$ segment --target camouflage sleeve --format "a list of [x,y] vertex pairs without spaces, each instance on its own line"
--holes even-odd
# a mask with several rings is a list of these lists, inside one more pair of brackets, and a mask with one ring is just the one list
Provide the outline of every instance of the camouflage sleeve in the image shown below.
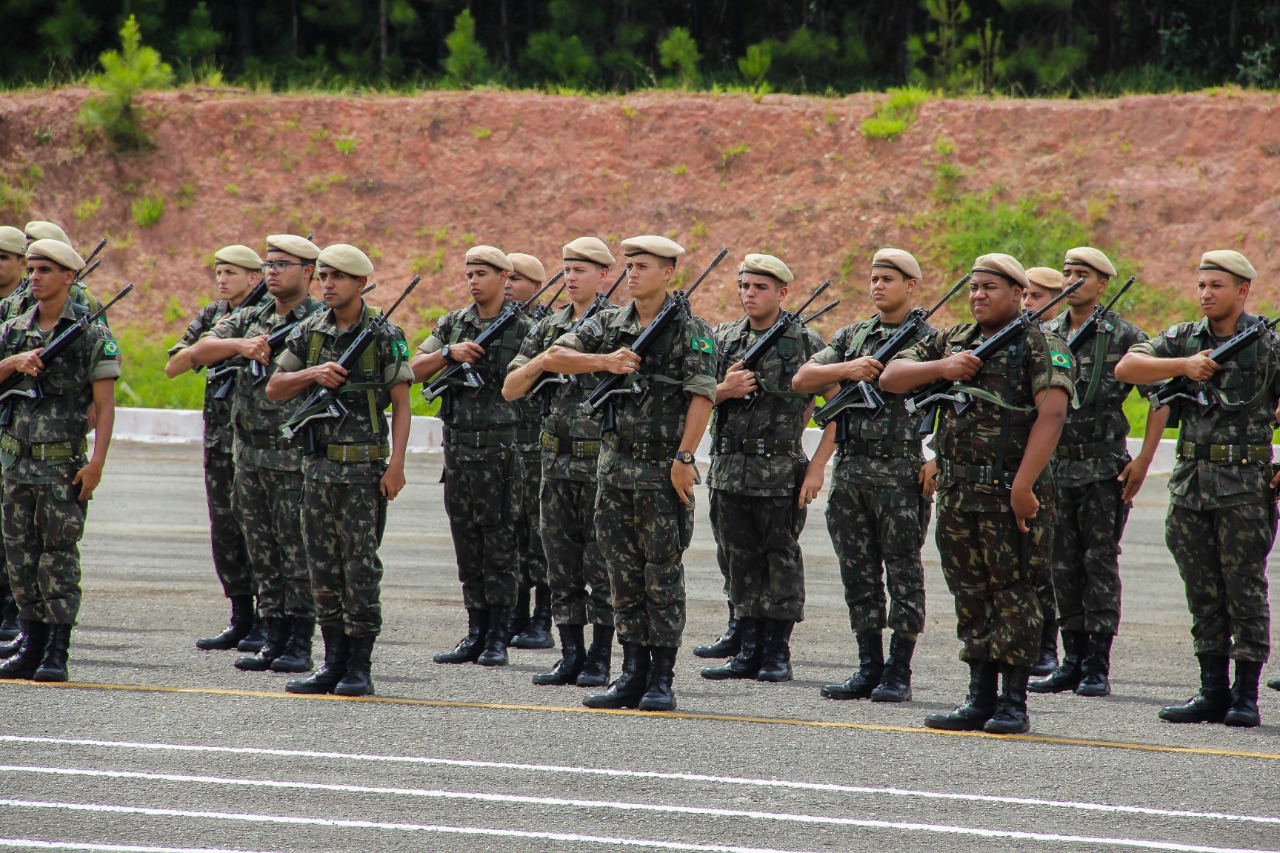
[[944,356],[950,336],[952,330],[941,331],[936,330],[929,333],[912,345],[899,353],[894,360],[905,359],[918,362],[935,361],[940,359]]
[[611,321],[617,309],[606,309],[579,326],[575,331],[565,333],[555,340],[552,345],[566,347],[580,352],[589,353],[599,352],[604,345],[604,324]]
[[89,348],[89,377],[91,382],[101,379],[118,379],[121,375],[121,353],[119,344],[111,330],[105,324],[93,323],[85,331],[86,336],[92,344]]
[[167,353],[170,357],[194,344],[213,324],[213,317],[216,311],[217,302],[205,306],[200,310],[184,332]]
[[300,370],[306,366],[307,347],[304,329],[310,326],[309,318],[300,322],[288,336],[284,347],[275,359],[277,370],[288,373]]
[[12,332],[13,326],[13,319],[0,321],[0,358],[4,358],[17,353],[18,351],[12,342],[13,336]]
[[[1148,342],[1149,338],[1145,331],[1133,324],[1127,324],[1127,330],[1129,333],[1124,342],[1123,349],[1126,352],[1133,351],[1136,346]],[[1140,395],[1146,397],[1153,392],[1156,386],[1155,384],[1136,386]]]
[[508,372],[517,370],[529,363],[532,359],[543,351],[542,342],[548,328],[549,328],[554,315],[549,315],[536,323],[523,340],[519,350],[508,366]]
[[808,352],[815,354],[824,351],[825,343],[819,334],[815,331],[806,327],[803,331]]
[[714,329],[712,334],[716,368],[715,374],[718,382],[723,380],[726,375],[731,364],[728,357],[727,348],[725,344],[727,334],[735,324],[731,323],[720,323]]
[[688,337],[687,342],[678,340],[677,345],[689,346],[693,354],[683,359],[684,368],[683,387],[688,393],[708,398],[714,403],[716,388],[716,362],[715,347],[711,330],[708,324],[698,317],[690,317],[685,326]]
[[829,365],[841,363],[844,359],[844,355],[851,332],[852,326],[846,326],[836,332],[829,344],[815,353],[811,360],[815,363],[822,365]]
[[243,338],[245,334],[249,317],[255,312],[249,311],[241,311],[234,315],[229,315],[214,325],[211,329],[204,333],[222,339]]
[[384,365],[383,372],[383,383],[389,387],[402,382],[412,384],[414,380],[413,373],[409,366],[409,348],[404,332],[395,324],[388,324],[379,336],[378,342],[380,363]]
[[1078,365],[1065,341],[1057,333],[1032,330],[1027,337],[1027,356],[1024,363],[1031,386],[1033,397],[1048,388],[1062,388],[1070,398],[1074,396]]
[[1182,327],[1187,324],[1179,324],[1165,330],[1156,337],[1140,341],[1134,344],[1129,348],[1129,352],[1163,358],[1182,357],[1180,340]]
[[453,321],[453,313],[451,312],[441,317],[431,334],[417,349],[417,352],[426,355],[440,351],[448,342]]

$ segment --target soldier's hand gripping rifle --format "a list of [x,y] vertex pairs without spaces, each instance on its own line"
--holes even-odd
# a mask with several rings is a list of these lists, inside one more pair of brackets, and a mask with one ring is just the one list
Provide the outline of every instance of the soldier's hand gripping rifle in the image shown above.
[[[222,400],[226,398],[234,384],[235,377],[247,361],[242,357],[238,356],[225,360],[216,366],[210,367],[207,376],[207,382],[213,386],[212,394],[214,400]],[[235,309],[228,314],[226,319],[237,316],[241,312],[254,308],[268,292],[266,279],[262,278]]]
[[1089,341],[1096,333],[1098,327],[1104,320],[1106,315],[1125,293],[1136,281],[1136,276],[1131,276],[1108,303],[1104,306],[1100,303],[1095,306],[1090,316],[1071,336],[1067,343],[1073,354],[1078,353],[1085,343]]
[[[253,385],[259,385],[268,378],[268,366],[277,356],[284,347],[290,334],[303,319],[299,319],[291,323],[282,324],[276,328],[267,336],[268,358],[267,365],[255,360],[249,360],[248,367]],[[361,297],[365,296],[377,287],[377,283],[368,283],[360,292]]]
[[[318,420],[333,418],[340,420],[348,416],[349,411],[339,397],[339,389],[317,385],[308,395],[297,410],[281,427],[281,432],[285,439],[291,439],[300,432],[303,433],[303,449],[305,454],[315,454],[318,450],[313,423]],[[349,372],[356,368],[362,355],[376,340],[377,336],[388,324],[388,319],[421,280],[421,275],[415,275],[395,303],[383,313],[374,314],[335,362]]]
[[[823,293],[832,283],[831,279],[827,279],[815,291],[803,305],[793,313],[786,310],[781,310],[778,318],[772,326],[757,338],[756,342],[741,357],[742,369],[753,372],[758,368],[765,355],[775,347],[781,338],[817,297]],[[741,399],[746,406],[750,407],[758,400],[762,393],[758,388],[747,393]]]
[[[840,389],[817,410],[812,418],[821,429],[845,412],[851,410],[868,410],[873,418],[883,409],[884,400],[877,386],[873,382],[846,380],[841,385]],[[969,282],[972,274],[966,274],[935,304],[927,311],[920,306],[912,309],[894,334],[887,339],[870,357],[884,365],[909,345],[932,316]],[[848,426],[846,419],[842,417],[837,427],[837,440],[845,440]]]
[[[543,372],[533,384],[528,394],[532,395],[541,394],[541,413],[544,418],[549,412],[552,397],[556,386],[570,383],[576,380],[576,376],[555,373]],[[569,332],[575,332],[585,323],[611,304],[610,299],[627,275],[625,269],[606,293],[597,294],[588,308],[571,328]]]
[[[961,413],[971,404],[971,398],[965,392],[955,390],[956,382],[943,378],[929,383],[906,400],[906,410],[910,413],[923,413],[919,434],[923,436],[933,433],[939,407],[944,401],[953,403],[957,413]],[[1022,309],[1005,327],[969,352],[984,363],[1001,350],[1009,346],[1037,323],[1044,314],[1077,290],[1085,283],[1084,277],[1080,277],[1035,313]]]

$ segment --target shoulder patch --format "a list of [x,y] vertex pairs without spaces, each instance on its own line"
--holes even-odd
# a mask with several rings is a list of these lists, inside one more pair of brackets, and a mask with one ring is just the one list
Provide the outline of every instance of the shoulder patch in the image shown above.
[[1054,366],[1064,368],[1070,368],[1072,364],[1071,356],[1068,352],[1051,351],[1050,356],[1051,362]]
[[409,355],[409,351],[407,341],[400,339],[392,342],[392,354],[401,357],[406,357]]
[[109,338],[104,340],[103,349],[104,354],[108,356],[118,356],[122,353],[118,341],[115,339]]
[[603,327],[597,318],[593,317],[583,323],[580,328],[583,333],[595,336],[603,335]]
[[695,334],[691,341],[692,348],[696,351],[706,353],[712,353],[714,349],[712,339],[703,335]]

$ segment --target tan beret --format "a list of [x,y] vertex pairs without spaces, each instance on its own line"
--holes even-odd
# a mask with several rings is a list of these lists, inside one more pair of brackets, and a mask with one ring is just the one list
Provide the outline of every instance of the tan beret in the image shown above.
[[62,228],[51,222],[35,220],[27,223],[24,229],[25,235],[33,241],[50,239],[59,241],[67,245],[72,245],[70,240]]
[[27,241],[26,236],[22,230],[12,226],[0,226],[0,251],[4,251],[21,255],[25,253]]
[[320,248],[310,240],[296,235],[286,234],[277,234],[267,236],[268,251],[274,249],[304,260],[313,261],[317,259],[320,253]]
[[507,255],[507,259],[511,264],[514,272],[518,273],[524,278],[540,284],[546,277],[545,269],[541,261],[531,255],[523,253],[512,253]]
[[913,255],[906,251],[894,248],[883,248],[873,256],[872,267],[885,267],[899,270],[906,278],[922,279],[921,268]]
[[224,247],[214,254],[215,263],[227,263],[253,271],[260,271],[262,266],[262,260],[259,255],[247,246],[237,244]]
[[465,263],[469,265],[474,264],[486,264],[498,270],[511,272],[514,268],[508,256],[496,247],[485,245],[477,245],[467,251]]
[[772,255],[754,254],[747,254],[739,267],[739,272],[746,272],[770,276],[785,284],[791,283],[794,279],[794,275],[783,261]]
[[356,277],[366,277],[372,275],[374,268],[372,263],[365,253],[356,247],[348,244],[333,244],[324,248],[318,255],[317,263]]
[[27,259],[44,258],[53,261],[67,269],[78,272],[84,267],[84,262],[80,255],[68,244],[54,239],[41,239],[32,243],[27,250]]
[[615,263],[615,259],[604,242],[596,237],[580,237],[565,245],[562,251],[562,260],[567,261],[587,261],[605,267],[610,267]]
[[972,271],[992,273],[1005,279],[1011,283],[1025,289],[1029,284],[1025,270],[1017,259],[1007,254],[997,253],[982,255],[975,260]]
[[1257,271],[1244,255],[1234,250],[1216,250],[1203,253],[1199,267],[1200,270],[1221,270],[1232,273],[1240,277],[1251,281],[1257,277]]
[[1025,270],[1025,275],[1028,281],[1044,288],[1057,291],[1063,290],[1064,285],[1063,276],[1060,271],[1047,267],[1033,267]]
[[1089,247],[1079,247],[1069,250],[1064,257],[1064,264],[1076,264],[1086,266],[1109,278],[1117,275],[1115,268],[1106,255],[1099,250]]
[[630,257],[641,254],[649,254],[656,257],[673,261],[685,253],[685,249],[677,243],[665,237],[656,235],[642,235],[622,241],[621,245],[624,255]]

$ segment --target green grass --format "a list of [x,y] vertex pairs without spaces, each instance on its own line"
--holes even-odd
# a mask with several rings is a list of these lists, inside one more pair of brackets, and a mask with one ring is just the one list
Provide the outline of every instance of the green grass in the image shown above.
[[145,196],[134,201],[131,206],[132,215],[135,222],[141,227],[152,227],[160,222],[164,212],[164,198],[159,196]]
[[889,88],[887,98],[876,106],[873,115],[864,120],[861,125],[861,131],[864,137],[870,139],[890,140],[897,137],[912,125],[916,119],[920,106],[935,95],[924,89],[915,86],[906,88]]

